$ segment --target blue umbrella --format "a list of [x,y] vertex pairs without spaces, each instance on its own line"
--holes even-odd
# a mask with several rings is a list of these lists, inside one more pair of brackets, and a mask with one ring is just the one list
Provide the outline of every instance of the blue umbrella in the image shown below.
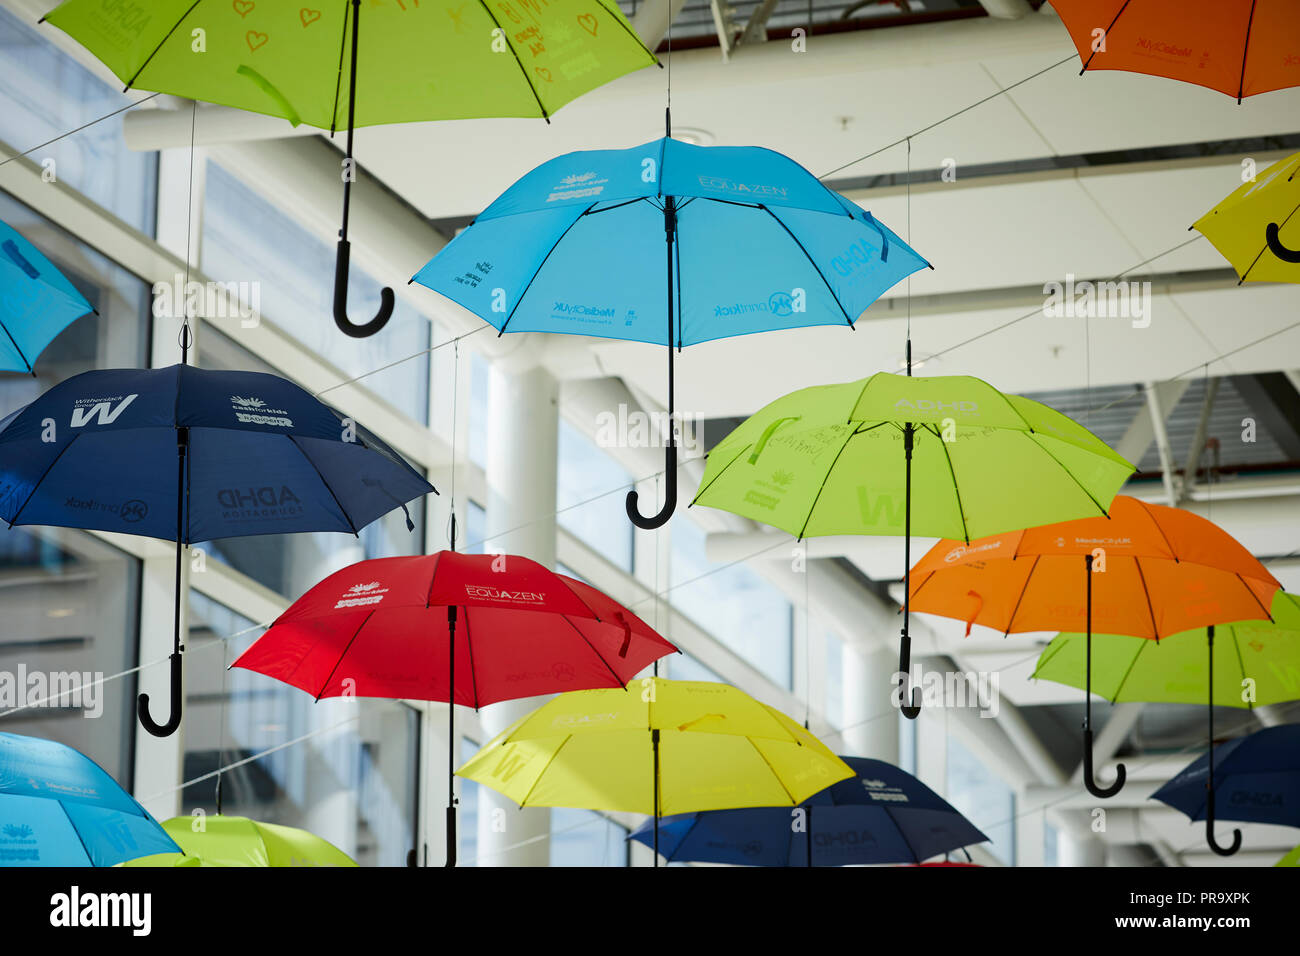
[[[673,349],[724,337],[816,325],[852,326],[860,314],[892,285],[929,264],[872,215],[830,189],[787,156],[759,147],[698,147],[667,137],[630,149],[573,152],[548,161],[518,180],[412,278],[488,320],[500,332],[559,332],[645,342],[668,347],[669,417],[673,414]],[[648,519],[639,514],[635,490],[627,495],[627,515],[639,528],[655,528],[668,521],[676,505],[676,441],[671,428],[666,455],[666,498],[662,512]]]
[[[1267,728],[1220,745],[1191,763],[1151,796],[1184,813],[1193,821],[1206,820],[1208,837],[1213,841],[1213,821],[1217,818],[1300,827],[1300,723]],[[1233,852],[1240,846],[1240,830],[1234,830]]]
[[76,319],[95,310],[65,276],[37,249],[7,224],[0,222],[0,332],[0,370],[32,372],[36,358],[52,340]]
[[[841,757],[856,774],[815,795],[794,811],[788,808],[760,808],[710,811],[662,818],[659,825],[659,848],[667,860],[758,866],[840,866],[858,864],[917,863],[930,857],[989,839],[954,808],[915,777],[884,761],[855,757]],[[651,846],[654,829],[649,821],[629,837]],[[798,810],[803,810],[802,828],[795,830]]]
[[0,732],[0,867],[110,866],[148,854],[182,852],[161,826],[98,765],[74,748],[43,739]]
[[286,379],[259,372],[206,370],[182,364],[160,369],[93,370],[70,378],[0,422],[0,518],[12,525],[49,525],[135,534],[176,541],[177,594],[172,672],[172,719],[158,726],[149,715],[147,694],[139,698],[139,714],[144,727],[157,736],[168,736],[181,722],[180,587],[182,545],[219,538],[312,531],[338,531],[354,533],[385,513],[435,489],[400,456],[374,435]]

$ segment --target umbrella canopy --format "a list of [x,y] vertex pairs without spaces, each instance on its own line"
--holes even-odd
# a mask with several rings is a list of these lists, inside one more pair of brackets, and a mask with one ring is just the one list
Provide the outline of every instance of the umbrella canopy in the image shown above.
[[178,844],[183,854],[155,854],[124,862],[125,867],[161,867],[184,866],[221,867],[357,867],[357,863],[331,843],[305,830],[233,816],[213,815],[202,818],[178,817],[165,821],[161,826]]
[[[363,5],[355,63],[349,56],[356,4],[346,0],[310,5],[247,0],[215,3],[190,0],[152,0],[146,11],[107,12],[100,0],[66,0],[43,18],[85,46],[129,88],[156,91],[274,116],[332,131],[340,127],[488,117],[545,117],[577,97],[624,74],[656,62],[613,1],[565,0],[543,4],[470,4],[448,0]],[[196,57],[192,30],[204,30],[205,51]],[[355,73],[357,83],[351,119],[346,95]]]
[[1280,867],[1293,867],[1300,866],[1300,846],[1299,845],[1287,854],[1274,865]]
[[[322,580],[285,611],[261,638],[231,665],[263,673],[320,697],[343,695],[449,701],[476,708],[499,701],[587,688],[620,687],[656,659],[677,649],[634,614],[595,588],[518,556],[460,554],[445,550],[430,556],[386,558],[359,562]],[[456,807],[453,784],[456,733],[453,711],[449,719],[447,866],[455,865]]]
[[1109,789],[1097,785],[1092,773],[1091,687],[1091,644],[1094,630],[1156,640],[1195,627],[1245,620],[1269,620],[1269,608],[1280,584],[1240,543],[1214,524],[1194,514],[1120,495],[1112,500],[1109,517],[1078,519],[970,541],[941,540],[913,568],[909,596],[914,610],[965,620],[969,629],[975,622],[1007,633],[1084,628],[1084,782],[1091,794],[1111,797],[1122,788],[1126,774],[1123,764],[1116,766],[1117,779]]
[[345,696],[450,701],[450,634],[455,633],[455,703],[476,708],[500,701],[593,687],[622,688],[640,671],[676,648],[633,613],[596,589],[520,556],[473,555],[444,551],[424,556],[384,558],[359,562],[326,577],[291,605],[231,666],[263,673],[320,697]]
[[[931,789],[910,774],[884,761],[848,756],[842,758],[855,774],[812,796],[801,804],[802,818],[796,827],[795,810],[773,807],[720,810],[673,816],[661,821],[660,849],[666,860],[760,866],[832,866],[918,862],[989,838]],[[653,842],[652,822],[648,822],[629,836],[648,846]]]
[[[1151,796],[1184,813],[1194,821],[1206,819],[1208,793],[1214,793],[1218,817],[1239,821],[1300,827],[1300,723],[1266,728],[1220,745],[1191,763]],[[1209,772],[1212,757],[1213,777]]]
[[621,690],[584,690],[560,695],[514,723],[485,746],[456,773],[498,791],[522,806],[556,806],[644,813],[655,817],[704,810],[764,806],[794,807],[831,784],[853,776],[853,770],[794,720],[731,686],[717,683],[644,678]]
[[[929,264],[872,215],[830,189],[789,157],[761,147],[697,147],[668,137],[630,149],[573,152],[548,161],[518,180],[412,278],[453,300],[504,332],[567,332],[669,346],[669,414],[673,413],[672,349],[730,336],[817,325],[853,326],[859,315],[892,285]],[[676,499],[675,439],[669,435],[666,507],[654,520],[641,518],[630,494],[628,516],[642,528],[658,527],[671,515]]]
[[1239,281],[1300,282],[1300,178],[1300,152],[1267,167],[1252,181],[1246,182],[1193,224],[1232,265],[1239,277]]
[[379,332],[392,316],[396,298],[391,288],[382,288],[380,309],[369,322],[355,323],[347,316],[350,251],[348,228],[351,183],[355,178],[352,135],[356,126],[417,121],[493,117],[547,117],[569,101],[618,77],[657,62],[612,0],[556,0],[542,4],[471,4],[456,0],[368,3],[363,17],[361,0],[333,0],[316,8],[263,0],[204,3],[199,0],[157,0],[148,10],[105,8],[101,0],[67,0],[44,18],[84,45],[127,85],[253,111],[331,130],[346,126],[343,211],[336,256],[333,312],[336,326],[347,335],[362,338]]
[[[1101,515],[1134,467],[1083,427],[1043,404],[1000,392],[980,379],[964,376],[912,378],[910,339],[907,376],[880,373],[856,382],[802,389],[774,401],[741,424],[709,453],[702,482],[693,503],[724,509],[799,536],[842,534],[901,534],[904,538],[904,592],[909,594],[911,532],[964,537],[1088,515]],[[905,690],[910,667],[910,603],[905,595],[900,643],[900,711],[911,720],[920,714],[919,692]]]
[[[902,535],[910,518],[912,533],[966,539],[1071,518],[1102,515],[1134,467],[1081,425],[1049,407],[1017,395],[1004,394],[982,380],[966,376],[914,377],[880,373],[856,382],[806,388],[777,399],[746,420],[711,450],[694,504],[722,509],[784,530],[800,538],[836,534]],[[911,430],[911,505],[908,510],[906,435]]]
[[1052,0],[1052,6],[1065,24],[1078,51],[1084,70],[1118,70],[1169,78],[1213,89],[1238,98],[1300,85],[1300,73],[1290,66],[1296,36],[1300,34],[1300,7],[1291,0]]
[[266,373],[198,369],[184,364],[166,368],[94,370],[69,378],[0,422],[0,519],[14,525],[49,525],[144,535],[176,541],[174,647],[171,662],[171,717],[161,725],[150,717],[147,694],[139,697],[138,712],[143,725],[155,736],[169,736],[179,725],[182,711],[180,613],[182,545],[219,538],[311,531],[353,532],[393,509],[435,489],[381,440],[289,381]]
[[36,248],[7,224],[0,222],[0,371],[32,372],[37,357],[54,338],[76,319],[95,310],[62,273]]
[[[1215,643],[1228,646],[1228,653],[1215,656],[1212,681],[1207,671],[1206,628],[1196,628],[1155,641],[1125,635],[1101,634],[1093,635],[1092,690],[1113,702],[1207,703],[1207,685],[1213,688],[1213,705],[1250,709],[1300,698],[1300,597],[1280,591],[1275,594],[1270,610],[1273,621],[1244,621],[1215,625]],[[1063,633],[1055,637],[1039,658],[1033,677],[1083,689],[1085,679],[1085,634]],[[1243,688],[1248,679],[1252,693],[1247,695]]]
[[98,765],[76,750],[53,741],[0,732],[0,842],[0,867],[27,867],[110,866],[146,854],[178,852],[180,848],[158,823]]

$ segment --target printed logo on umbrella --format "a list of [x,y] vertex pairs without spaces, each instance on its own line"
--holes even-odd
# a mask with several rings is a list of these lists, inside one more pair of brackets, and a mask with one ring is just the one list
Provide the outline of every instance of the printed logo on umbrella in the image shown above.
[[[944,557],[945,563],[953,563],[960,560],[969,555],[999,550],[1002,546],[1002,539],[973,546],[959,546],[946,553]],[[1063,540],[1058,539],[1058,547]]]
[[371,605],[380,603],[389,589],[382,587],[381,582],[376,581],[368,583],[353,585],[344,594],[335,605],[334,609]]
[[236,418],[240,423],[293,427],[293,422],[288,416],[286,411],[282,409],[272,409],[266,408],[266,402],[260,398],[232,395],[230,399],[232,403],[232,408],[236,413]]
[[478,599],[485,599],[499,601],[506,603],[540,605],[545,603],[547,595],[543,592],[521,591],[510,591],[488,586],[476,585],[464,585],[467,596]]

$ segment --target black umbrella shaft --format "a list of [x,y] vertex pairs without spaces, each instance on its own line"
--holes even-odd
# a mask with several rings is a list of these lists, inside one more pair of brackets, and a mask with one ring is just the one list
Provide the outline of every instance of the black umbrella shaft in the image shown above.
[[1084,731],[1090,730],[1091,706],[1091,648],[1092,626],[1092,592],[1093,554],[1088,554],[1085,558],[1086,588],[1086,636],[1085,659],[1085,710]]
[[1207,645],[1208,667],[1207,675],[1208,693],[1208,753],[1207,802],[1212,816],[1215,796],[1214,787],[1214,766],[1213,762],[1214,740],[1214,709],[1213,686],[1213,645],[1215,630],[1214,625],[1208,625],[1207,630]]
[[455,689],[455,653],[457,608],[454,604],[447,607],[449,639],[449,678],[448,749],[448,786],[446,867],[456,867],[457,849],[456,816],[454,785],[456,738],[454,727]]
[[657,728],[651,731],[653,757],[653,804],[654,826],[653,848],[654,854],[654,866],[659,867],[659,830],[660,808],[660,756],[659,752],[660,732]]
[[666,250],[668,343],[668,383],[669,447],[675,446],[674,400],[675,396],[674,371],[675,303],[674,276],[674,246],[676,227],[676,209],[675,196],[666,196],[664,208],[664,219],[666,238]]
[[353,164],[353,144],[359,38],[359,20],[360,0],[352,0],[352,13],[348,102],[348,120],[346,134],[346,167],[343,181],[344,199],[340,238],[346,241],[348,233],[351,182],[355,175]]
[[[903,687],[905,696],[910,686],[910,633],[909,625],[910,615],[910,536],[912,465],[914,438],[914,424],[908,421],[904,426],[905,475],[905,518],[904,543],[905,561],[903,615],[903,621],[900,651],[900,670],[903,674]],[[910,376],[910,339],[908,360]],[[903,703],[907,705],[911,701],[904,698]]]
[[174,653],[181,653],[181,623],[183,540],[188,537],[185,526],[185,506],[186,490],[185,479],[188,445],[188,427],[177,428],[178,469],[177,474],[177,517],[176,522],[174,604]]

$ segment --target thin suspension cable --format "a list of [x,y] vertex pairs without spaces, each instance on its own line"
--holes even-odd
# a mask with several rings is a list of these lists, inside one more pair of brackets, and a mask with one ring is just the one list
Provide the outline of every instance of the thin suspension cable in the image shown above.
[[1007,93],[1013,89],[1074,59],[1076,54],[1072,54],[1032,74],[918,130],[869,153],[833,169],[818,177],[821,181],[839,172],[904,143],[949,121],[980,105]]
[[1,166],[27,155],[75,134],[101,122],[134,108],[160,95],[160,92],[156,92],[88,122],[76,128],[0,161]]
[[484,325],[441,342],[348,379],[344,380],[313,393],[315,397],[360,381],[366,378],[404,363],[434,352],[448,345],[452,345],[492,327],[488,325]]

